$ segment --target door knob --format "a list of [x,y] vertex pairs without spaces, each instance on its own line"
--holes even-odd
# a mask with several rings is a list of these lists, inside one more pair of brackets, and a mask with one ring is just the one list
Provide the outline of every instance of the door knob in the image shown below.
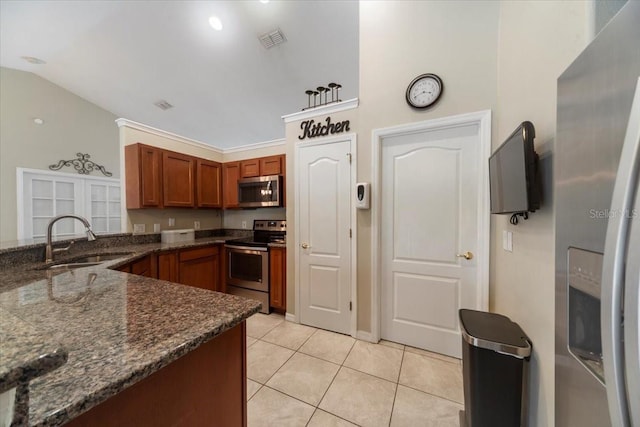
[[472,253],[468,251],[466,252],[461,254],[457,254],[457,257],[465,258],[467,260],[471,260],[473,257],[473,253]]
[[303,249],[307,249],[309,248],[309,244],[305,243],[302,243],[301,246]]

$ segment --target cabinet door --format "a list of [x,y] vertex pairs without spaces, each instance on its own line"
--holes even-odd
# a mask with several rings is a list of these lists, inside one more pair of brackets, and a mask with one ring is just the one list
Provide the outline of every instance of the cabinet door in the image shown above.
[[282,156],[278,155],[279,156],[273,156],[261,158],[259,159],[260,163],[260,175],[264,176],[265,175],[282,175]]
[[222,208],[222,169],[220,163],[201,159],[197,159],[197,178],[196,182],[197,196],[197,207]]
[[260,164],[259,159],[247,159],[249,160],[244,160],[240,162],[241,174],[241,178],[257,177],[261,175],[260,170]]
[[270,268],[270,305],[275,311],[286,312],[286,248],[281,248],[271,247],[269,256]]
[[219,250],[217,246],[210,246],[209,247],[181,250],[178,256],[179,260],[178,265],[178,283],[216,291],[219,287]]
[[238,180],[240,176],[240,162],[230,162],[223,165],[223,208],[238,208]]
[[163,151],[163,158],[162,166],[163,174],[163,205],[166,207],[195,207],[194,197],[195,179],[195,158],[185,155],[168,151]]
[[155,275],[152,269],[151,254],[135,261],[130,264],[131,274],[133,274],[148,277],[154,277],[155,279],[156,273]]
[[125,174],[126,196],[127,208],[132,209],[151,207],[162,207],[162,150],[155,147],[148,146],[141,144],[129,145],[125,147]]
[[157,279],[173,282],[177,282],[177,260],[175,252],[169,252],[167,253],[162,253],[158,255],[157,274]]

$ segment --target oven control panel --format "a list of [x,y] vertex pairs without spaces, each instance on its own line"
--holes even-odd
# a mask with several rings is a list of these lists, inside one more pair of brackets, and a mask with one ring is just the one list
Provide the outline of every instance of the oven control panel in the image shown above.
[[282,232],[286,232],[286,220],[254,220],[254,225],[253,227],[254,231],[265,231]]

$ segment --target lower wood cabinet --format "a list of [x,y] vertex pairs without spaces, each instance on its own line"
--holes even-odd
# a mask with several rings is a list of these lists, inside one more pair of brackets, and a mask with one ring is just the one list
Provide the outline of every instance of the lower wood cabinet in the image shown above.
[[275,311],[283,313],[286,312],[286,248],[271,247],[269,256],[270,270],[269,276],[270,282],[270,307]]
[[117,270],[133,274],[144,276],[221,292],[225,292],[225,287],[222,278],[221,260],[223,253],[221,244],[178,250],[165,251],[158,254],[153,254],[117,268]]

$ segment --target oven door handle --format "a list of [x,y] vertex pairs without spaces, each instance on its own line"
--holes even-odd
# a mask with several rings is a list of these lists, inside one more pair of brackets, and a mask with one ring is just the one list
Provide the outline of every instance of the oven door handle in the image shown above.
[[225,245],[226,248],[233,249],[249,251],[253,251],[266,252],[268,251],[268,248],[260,247],[238,246],[232,245]]

